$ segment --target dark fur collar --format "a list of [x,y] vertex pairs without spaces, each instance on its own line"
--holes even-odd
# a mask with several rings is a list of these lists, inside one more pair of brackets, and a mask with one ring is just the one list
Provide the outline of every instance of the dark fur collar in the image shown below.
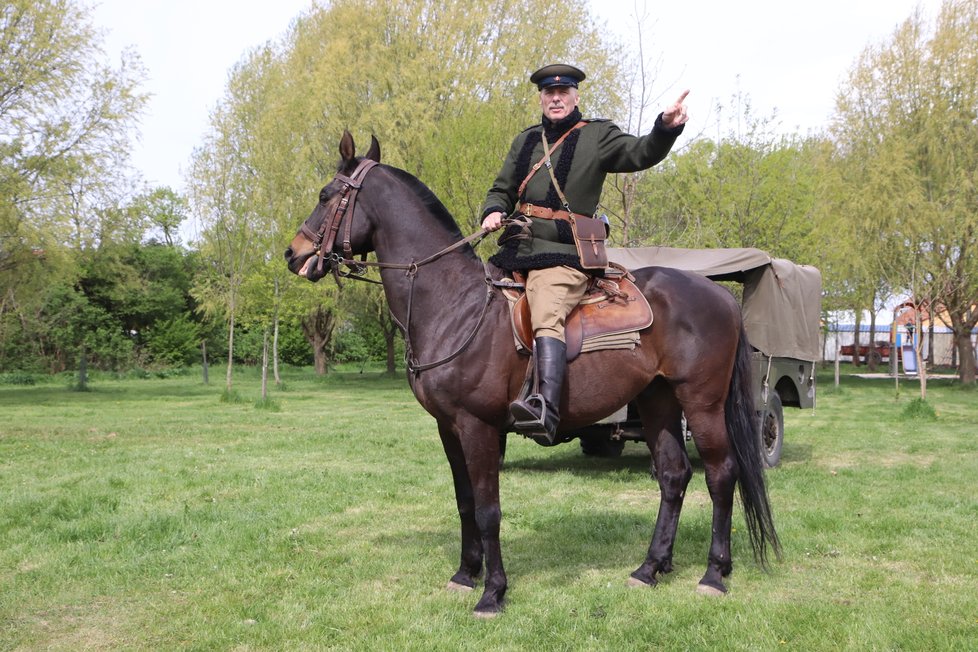
[[[517,158],[516,165],[516,177],[521,183],[537,160],[531,160],[534,151],[542,141],[542,133],[546,131],[547,140],[551,145],[583,118],[580,112],[576,107],[573,112],[563,119],[555,122],[543,118],[542,127],[529,131]],[[557,159],[554,163],[554,173],[558,182],[566,193],[566,183],[580,134],[579,130],[568,135],[558,151]],[[546,199],[542,200],[538,197],[531,198],[534,203],[556,210],[563,209],[556,191],[551,182]],[[545,170],[541,170],[538,174],[545,174]]]

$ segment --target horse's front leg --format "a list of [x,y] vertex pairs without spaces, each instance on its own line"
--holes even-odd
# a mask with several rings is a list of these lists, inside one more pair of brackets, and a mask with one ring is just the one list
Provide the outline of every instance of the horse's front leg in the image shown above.
[[462,526],[462,555],[460,568],[450,585],[473,586],[485,559],[486,574],[484,592],[475,609],[477,616],[492,617],[501,611],[507,584],[502,558],[499,537],[501,514],[499,499],[499,455],[500,437],[497,429],[471,416],[457,415],[453,423],[439,426],[439,431],[453,471],[457,500]]
[[439,433],[452,471],[457,507],[461,524],[461,559],[459,569],[448,583],[448,589],[456,591],[471,591],[482,572],[483,556],[482,538],[475,517],[475,502],[472,485],[460,440],[449,425],[439,422]]

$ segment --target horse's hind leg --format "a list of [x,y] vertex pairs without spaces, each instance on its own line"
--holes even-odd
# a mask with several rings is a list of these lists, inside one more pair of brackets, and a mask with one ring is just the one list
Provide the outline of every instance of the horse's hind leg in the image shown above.
[[450,590],[470,590],[474,588],[476,581],[482,573],[483,553],[482,541],[475,517],[475,503],[472,485],[465,462],[463,451],[458,438],[449,428],[439,424],[439,432],[452,472],[458,511],[461,523],[461,558],[460,567],[447,585]]
[[660,380],[653,383],[636,401],[648,444],[656,467],[656,473],[660,489],[660,504],[653,535],[645,562],[631,574],[630,585],[656,585],[658,575],[672,571],[672,555],[678,524],[686,489],[692,473],[681,430],[681,410],[671,388]]
[[727,432],[723,404],[686,413],[687,423],[693,434],[693,438],[704,464],[706,483],[713,503],[712,536],[706,572],[699,583],[698,592],[716,595],[727,591],[722,579],[732,572],[731,547],[731,525],[735,486],[737,480],[738,468]]

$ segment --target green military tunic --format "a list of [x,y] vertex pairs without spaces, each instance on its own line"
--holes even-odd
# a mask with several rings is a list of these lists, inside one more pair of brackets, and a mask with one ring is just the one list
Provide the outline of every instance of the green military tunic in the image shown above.
[[[574,213],[591,216],[595,213],[607,174],[639,171],[650,167],[663,160],[682,131],[683,126],[671,129],[662,125],[661,114],[650,133],[640,137],[627,134],[608,120],[586,120],[586,125],[570,133],[561,145],[550,155],[555,175]],[[495,211],[510,215],[516,210],[519,201],[556,210],[564,210],[547,169],[542,166],[527,185],[521,198],[516,193],[532,166],[543,157],[542,135],[545,131],[550,146],[582,119],[576,108],[569,116],[557,122],[547,120],[524,131],[515,138],[499,174],[487,196],[482,213],[483,217]],[[566,265],[582,270],[569,223],[563,220],[532,218],[528,236],[520,226],[509,226],[499,239],[500,249],[489,261],[507,271],[538,269]]]

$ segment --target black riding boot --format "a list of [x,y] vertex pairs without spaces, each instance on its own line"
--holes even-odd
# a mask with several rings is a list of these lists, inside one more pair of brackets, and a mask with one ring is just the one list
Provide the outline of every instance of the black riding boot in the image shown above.
[[515,422],[514,426],[520,433],[532,437],[539,443],[546,445],[554,445],[556,431],[560,420],[559,409],[566,367],[566,346],[564,342],[552,337],[536,337],[534,347],[537,377],[539,382],[539,394],[532,394],[524,399],[519,399],[511,403],[510,410]]

